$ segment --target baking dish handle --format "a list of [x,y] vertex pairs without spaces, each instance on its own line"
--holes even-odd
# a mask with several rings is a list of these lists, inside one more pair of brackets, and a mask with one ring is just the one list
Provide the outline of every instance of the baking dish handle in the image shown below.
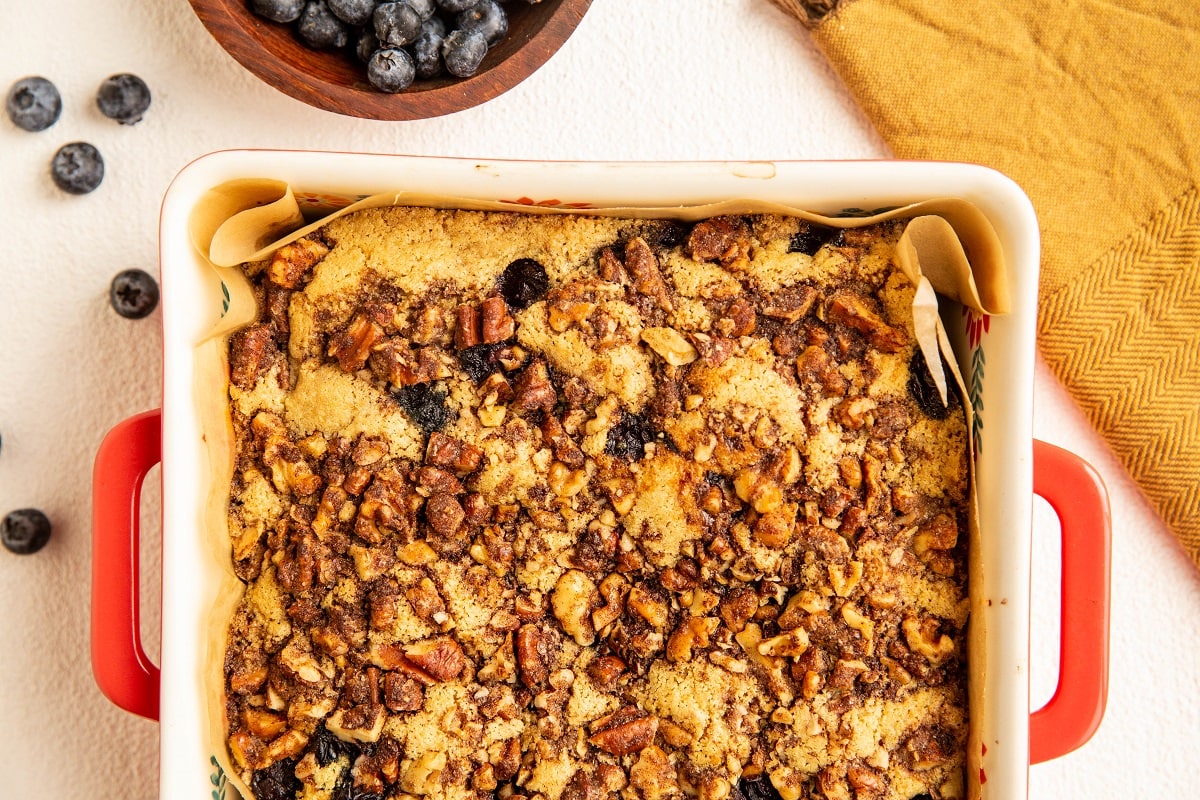
[[159,670],[148,658],[142,646],[139,623],[139,503],[141,486],[148,471],[161,460],[161,410],[152,410],[124,420],[107,433],[98,450],[93,471],[93,540],[92,563],[91,654],[93,673],[100,690],[115,704],[125,710],[157,721],[159,714]]
[[1091,465],[1070,452],[1041,441],[1034,441],[1034,492],[1048,502],[1061,522],[1061,596],[1059,678],[1055,693],[1048,703],[1030,716],[1030,762],[1044,762],[1069,753],[1086,743],[1098,728],[1105,709],[1108,680],[1110,593],[1111,529],[1107,491],[1099,474]]

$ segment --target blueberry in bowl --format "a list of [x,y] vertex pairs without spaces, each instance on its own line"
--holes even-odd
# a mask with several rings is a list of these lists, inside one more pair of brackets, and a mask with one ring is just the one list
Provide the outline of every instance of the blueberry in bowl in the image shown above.
[[349,116],[385,120],[425,119],[453,113],[486,102],[515,86],[543,65],[574,32],[592,0],[304,0],[190,0],[195,13],[220,45],[245,68],[276,89],[311,106]]

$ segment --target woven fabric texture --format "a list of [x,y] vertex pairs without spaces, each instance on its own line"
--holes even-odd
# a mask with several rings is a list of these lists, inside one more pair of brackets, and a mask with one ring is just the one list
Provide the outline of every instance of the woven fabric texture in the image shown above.
[[1030,196],[1041,224],[1043,249],[1039,310],[1039,345],[1042,355],[1116,453],[1198,566],[1200,553],[1200,3],[1163,3],[1131,0],[771,0],[804,23],[897,157],[977,162],[998,169],[1016,180]]

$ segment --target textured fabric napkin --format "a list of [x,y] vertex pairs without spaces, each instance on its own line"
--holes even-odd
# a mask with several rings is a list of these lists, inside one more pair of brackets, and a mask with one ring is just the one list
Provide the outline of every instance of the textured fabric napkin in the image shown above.
[[1111,446],[1198,566],[1200,562],[1200,3],[1135,0],[771,0],[804,23],[897,157],[977,162],[998,169],[1017,181],[1032,199],[1041,225],[1043,249],[1038,331],[1041,354]]

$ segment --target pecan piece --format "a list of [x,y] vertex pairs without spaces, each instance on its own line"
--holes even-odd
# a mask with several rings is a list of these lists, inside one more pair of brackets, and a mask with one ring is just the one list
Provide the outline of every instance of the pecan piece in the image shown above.
[[635,237],[626,244],[624,266],[633,278],[633,284],[636,291],[651,298],[662,310],[670,312],[674,310],[667,286],[664,280],[656,257],[647,242],[641,237]]
[[549,373],[546,363],[540,359],[534,361],[521,373],[516,382],[514,389],[516,402],[523,410],[530,411],[541,409],[547,411],[552,411],[558,400],[556,390],[549,378]]
[[896,353],[908,344],[908,337],[904,330],[890,326],[875,312],[869,306],[865,298],[851,291],[847,290],[836,293],[828,302],[826,311],[828,319],[846,326],[862,334],[873,347],[885,353]]
[[393,712],[410,711],[418,711],[423,707],[424,699],[423,689],[420,683],[411,677],[397,672],[389,672],[383,676],[383,701],[385,706]]
[[717,261],[726,266],[741,258],[748,258],[750,251],[750,229],[741,217],[721,216],[699,222],[693,227],[686,244],[686,251],[697,260]]
[[420,669],[438,681],[449,681],[458,677],[466,666],[466,658],[459,644],[449,637],[439,637],[434,639],[421,641],[406,645],[403,649],[404,656]]
[[385,337],[383,328],[360,311],[353,318],[347,326],[332,337],[331,337],[326,354],[336,358],[341,369],[346,372],[355,372],[365,365],[373,347]]
[[515,643],[517,664],[522,684],[532,689],[538,687],[548,681],[551,641],[548,633],[535,624],[525,624],[518,630]]
[[271,328],[266,325],[255,325],[236,332],[230,339],[230,381],[236,387],[247,390],[252,389],[260,377],[268,372],[274,364],[280,360],[280,353]]
[[430,434],[424,461],[433,466],[451,469],[460,473],[472,472],[479,467],[482,461],[483,451],[478,447],[435,431]]
[[573,638],[581,646],[591,645],[595,640],[595,630],[593,626],[591,616],[593,608],[599,605],[600,596],[595,585],[587,575],[578,569],[571,569],[564,573],[557,582],[551,600],[553,613],[565,632]]
[[268,270],[268,276],[273,283],[286,289],[295,289],[307,273],[329,253],[329,248],[319,241],[305,237],[279,248],[274,254]]
[[452,536],[458,531],[465,519],[465,512],[454,495],[443,493],[436,493],[431,496],[427,502],[425,508],[426,518],[432,528],[440,535],[448,537]]
[[593,723],[598,730],[588,738],[588,742],[599,749],[616,756],[624,756],[643,750],[652,743],[658,727],[658,719],[633,706],[627,706]]
[[505,301],[501,295],[494,295],[484,300],[480,308],[481,320],[481,337],[484,344],[493,344],[502,342],[515,335],[515,321],[509,312]]
[[456,320],[454,332],[454,341],[456,349],[463,350],[481,343],[481,323],[479,309],[466,303],[457,307],[456,312]]

